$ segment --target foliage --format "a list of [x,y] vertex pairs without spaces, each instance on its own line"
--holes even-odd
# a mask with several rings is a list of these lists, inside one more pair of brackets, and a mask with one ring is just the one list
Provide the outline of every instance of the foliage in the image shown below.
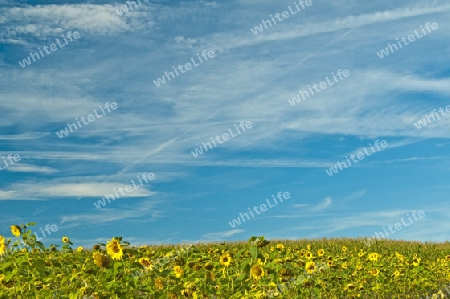
[[68,237],[63,237],[61,249],[56,245],[45,246],[37,241],[29,228],[34,222],[15,227],[14,232],[20,236],[6,239],[0,236],[0,298],[161,298],[320,298],[398,298],[414,298],[434,295],[434,298],[443,298],[450,281],[450,243],[426,243],[399,241],[377,241],[367,248],[362,239],[336,239],[281,241],[268,241],[261,237],[252,237],[246,242],[211,244],[198,244],[186,246],[169,245],[132,247],[120,237],[114,237],[105,244],[97,244],[91,249],[87,250],[80,247],[74,250]]

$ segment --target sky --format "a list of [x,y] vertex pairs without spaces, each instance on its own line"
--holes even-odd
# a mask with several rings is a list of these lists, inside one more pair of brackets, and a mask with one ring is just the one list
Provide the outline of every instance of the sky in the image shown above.
[[[59,244],[62,236],[68,236],[75,245],[89,246],[119,235],[134,245],[192,242],[247,240],[250,236],[263,236],[268,239],[355,237],[368,238],[400,222],[401,228],[385,236],[394,240],[445,241],[449,238],[450,110],[450,63],[450,3],[446,1],[399,1],[312,0],[303,4],[289,0],[165,1],[141,1],[131,6],[124,1],[22,1],[0,0],[0,153],[0,217],[0,235],[11,237],[9,225],[36,221],[34,229],[45,244]],[[136,183],[108,202],[104,198],[129,184]],[[56,225],[58,229],[43,238],[41,230],[47,225]],[[300,93],[307,91],[310,95],[301,100]],[[413,218],[421,210],[425,216]]]

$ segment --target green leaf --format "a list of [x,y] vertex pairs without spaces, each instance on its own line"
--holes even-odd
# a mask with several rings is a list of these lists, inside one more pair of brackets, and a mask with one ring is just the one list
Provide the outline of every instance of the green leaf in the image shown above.
[[42,260],[36,260],[34,263],[34,265],[38,271],[39,271],[41,275],[44,274],[45,274],[46,266],[44,261]]
[[252,246],[254,245],[250,246],[250,251],[249,249],[251,256],[252,254],[253,259],[256,260],[258,255],[258,251],[257,246]]
[[245,261],[245,262],[241,264],[240,269],[242,271],[248,271],[250,267],[250,265],[249,267],[250,261]]
[[242,281],[247,277],[246,274],[243,274],[239,276],[236,280],[236,282],[238,282]]

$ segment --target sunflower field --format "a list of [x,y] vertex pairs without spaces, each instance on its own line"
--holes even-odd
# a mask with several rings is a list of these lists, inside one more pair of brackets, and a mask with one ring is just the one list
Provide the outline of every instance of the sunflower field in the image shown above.
[[63,237],[60,245],[52,244],[46,248],[29,229],[34,223],[11,226],[11,237],[0,236],[0,298],[190,298],[415,298],[446,298],[450,293],[450,243],[426,243],[382,240],[376,241],[369,247],[360,239],[332,239],[285,241],[269,241],[261,237],[251,237],[248,242],[134,247],[120,237],[115,237],[103,244],[97,244],[90,248],[74,247],[69,237]]

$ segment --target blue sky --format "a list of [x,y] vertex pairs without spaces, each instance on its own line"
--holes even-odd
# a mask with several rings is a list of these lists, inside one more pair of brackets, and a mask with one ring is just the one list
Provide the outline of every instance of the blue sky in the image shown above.
[[[9,225],[37,221],[39,227],[55,223],[59,230],[43,240],[46,244],[58,242],[66,234],[77,245],[88,246],[118,235],[135,244],[175,243],[184,241],[245,240],[254,234],[270,238],[370,237],[384,226],[393,225],[413,211],[423,210],[426,216],[392,235],[396,239],[444,241],[450,225],[448,205],[450,163],[449,158],[450,114],[417,130],[414,124],[435,109],[450,105],[450,6],[447,1],[335,1],[313,0],[311,6],[256,35],[250,30],[272,15],[286,11],[295,1],[231,0],[224,3],[212,1],[147,1],[121,16],[115,11],[126,2],[98,2],[20,1],[0,0],[0,110],[0,157],[19,154],[20,161],[0,171],[0,234],[10,236]],[[347,68],[351,76],[293,106],[287,101],[309,86],[324,81],[327,76]],[[388,147],[331,176],[325,170],[378,140],[386,140]],[[232,229],[229,223],[250,207],[259,206],[281,191],[290,193],[291,198]],[[428,22],[438,24],[439,28],[382,59],[376,54],[389,44],[418,30]],[[190,152],[215,136],[224,134],[242,121],[250,121],[253,127],[195,158]],[[82,116],[86,117],[107,102],[116,102],[118,108],[63,138],[55,134]],[[99,209],[93,204],[145,173],[155,173],[154,180]],[[152,82],[179,64],[186,64],[206,50],[215,52],[214,57],[158,87]],[[17,63],[44,46],[49,46],[69,32],[79,32],[81,37],[23,68]]]

